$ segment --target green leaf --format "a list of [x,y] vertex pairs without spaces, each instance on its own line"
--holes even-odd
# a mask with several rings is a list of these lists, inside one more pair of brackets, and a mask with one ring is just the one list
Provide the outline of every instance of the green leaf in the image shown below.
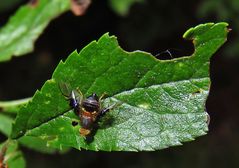
[[[39,152],[46,153],[56,153],[60,150],[54,149],[56,148],[52,148],[48,146],[47,145],[47,141],[45,141],[41,139],[36,137],[31,137],[25,136],[21,138],[20,137],[19,142],[20,144],[28,148]],[[0,114],[0,132],[4,134],[7,137],[9,137],[12,129],[12,124],[14,120],[14,119],[4,114]],[[68,149],[64,149],[65,152]]]
[[9,113],[15,114],[16,113],[19,111],[20,107],[28,103],[28,101],[32,98],[26,98],[24,99],[15,100],[7,101],[0,101],[0,112]]
[[[30,149],[32,149],[39,152],[46,153],[55,153],[59,151],[57,149],[47,146],[47,142],[41,139],[36,137],[31,137],[25,136],[21,138],[20,137],[19,142],[20,144]],[[12,124],[14,120],[14,119],[9,116],[5,114],[1,114],[0,112],[0,132],[4,134],[7,137],[9,137],[12,129]],[[15,101],[5,102],[0,103],[2,106],[3,104],[4,109],[15,109],[20,107],[18,106],[25,104],[27,100],[28,101],[31,99],[25,99],[23,100],[19,100]],[[2,107],[1,105],[0,107]]]
[[[33,136],[41,138],[48,141],[49,145],[60,148],[66,146],[73,147],[78,149],[83,148],[92,150],[117,151],[136,151],[147,150],[149,151],[161,149],[171,146],[179,145],[183,142],[190,141],[196,137],[204,135],[208,129],[207,122],[207,114],[205,111],[205,103],[208,93],[210,84],[209,73],[209,59],[226,40],[228,31],[226,23],[207,23],[188,30],[184,35],[184,39],[193,40],[195,47],[195,52],[190,56],[169,60],[158,60],[150,54],[142,51],[126,52],[119,47],[116,37],[106,34],[101,37],[98,42],[94,41],[88,45],[78,54],[76,51],[71,54],[65,62],[60,62],[55,71],[51,79],[46,82],[40,91],[36,92],[32,100],[24,107],[19,112],[15,123],[13,127],[12,138],[18,138],[24,136]],[[88,143],[79,133],[79,126],[72,127],[72,121],[78,119],[72,110],[69,111],[69,103],[62,94],[58,86],[61,80],[68,84],[73,88],[79,88],[86,97],[94,92],[100,95],[106,92],[109,97],[104,100],[103,107],[106,107],[117,102],[122,102],[122,105],[108,113],[100,122],[100,127],[97,131],[92,142]]]
[[12,129],[12,124],[14,120],[10,117],[6,115],[2,114],[0,114],[0,132],[2,133],[7,137],[9,137]]
[[120,15],[124,16],[127,15],[130,9],[130,8],[134,3],[139,2],[144,2],[144,0],[109,0],[109,3],[111,7],[114,11]]
[[0,62],[9,60],[13,56],[20,56],[27,53],[31,52],[33,49],[33,44],[34,42],[42,32],[52,19],[53,19],[69,9],[70,8],[70,4],[68,0],[39,0],[39,3],[34,7],[28,4],[20,8],[13,17],[11,17],[7,25],[0,30]]
[[47,141],[41,139],[37,137],[23,136],[23,137],[19,139],[19,143],[25,147],[36,151],[38,152],[50,154],[57,153],[63,153],[69,150],[68,148],[64,148],[63,150],[59,151],[58,149],[50,147],[47,145]]
[[[8,168],[25,168],[26,166],[25,160],[21,151],[19,150],[18,149],[18,145],[17,141],[11,141],[7,142],[4,143],[7,143],[7,148],[6,153],[4,157],[4,160],[5,162],[8,166]],[[2,150],[2,148],[4,145],[5,144],[0,144],[0,150]]]

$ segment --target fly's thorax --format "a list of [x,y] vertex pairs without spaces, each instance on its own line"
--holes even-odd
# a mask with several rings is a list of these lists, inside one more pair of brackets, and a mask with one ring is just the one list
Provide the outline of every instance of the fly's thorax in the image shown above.
[[83,100],[82,106],[85,110],[86,111],[90,112],[99,111],[99,102],[90,100],[89,102],[89,100],[85,100],[84,102]]
[[100,108],[98,96],[94,93],[92,95],[88,97],[82,102],[82,106],[86,111],[90,112],[99,111],[99,107]]

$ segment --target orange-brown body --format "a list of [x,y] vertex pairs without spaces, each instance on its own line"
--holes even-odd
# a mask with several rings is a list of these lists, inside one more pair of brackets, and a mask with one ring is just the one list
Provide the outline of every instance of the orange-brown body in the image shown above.
[[82,110],[80,114],[80,123],[81,127],[80,129],[80,133],[82,136],[86,136],[90,134],[92,129],[93,129],[94,125],[95,122],[97,117],[97,113],[96,111],[92,112],[85,111],[82,107]]

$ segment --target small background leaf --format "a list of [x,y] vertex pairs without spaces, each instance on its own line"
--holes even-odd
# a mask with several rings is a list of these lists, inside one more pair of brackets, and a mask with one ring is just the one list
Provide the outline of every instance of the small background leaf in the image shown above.
[[11,17],[7,25],[3,27],[0,31],[0,62],[9,60],[13,56],[19,56],[31,52],[33,49],[33,44],[34,42],[42,32],[52,19],[56,17],[62,13],[70,9],[70,4],[69,0],[39,0],[39,2],[36,6],[32,6],[28,4],[20,8],[13,17]]
[[[117,151],[133,151],[146,150],[151,151],[165,148],[170,146],[181,145],[182,142],[191,141],[196,137],[204,135],[208,129],[207,122],[207,114],[205,111],[205,102],[207,97],[210,84],[209,73],[209,60],[213,53],[225,42],[228,31],[226,23],[217,23],[219,24],[208,23],[190,29],[184,34],[184,38],[193,40],[195,47],[195,51],[192,56],[169,60],[164,61],[156,59],[148,53],[138,51],[130,53],[122,50],[119,46],[115,37],[106,34],[99,39],[98,42],[94,41],[87,46],[79,53],[73,52],[64,63],[60,62],[51,79],[46,82],[40,91],[36,92],[33,98],[26,107],[21,108],[13,127],[12,138],[18,138],[24,136],[32,136],[40,138],[47,141],[49,145],[59,148],[66,146],[74,147],[78,149],[82,148],[94,150]],[[107,91],[109,98],[105,99],[103,106],[105,107],[117,102],[123,102],[123,104],[109,113],[101,120],[100,127],[91,143],[86,142],[84,138],[79,135],[79,126],[74,127],[70,124],[77,119],[72,110],[68,111],[69,104],[62,95],[59,89],[58,84],[61,80],[69,84],[74,88],[80,87],[81,90],[86,96],[94,92],[100,95]]]
[[113,10],[120,15],[124,16],[128,14],[129,11],[131,6],[136,3],[140,2],[144,2],[144,0],[109,0],[110,5]]

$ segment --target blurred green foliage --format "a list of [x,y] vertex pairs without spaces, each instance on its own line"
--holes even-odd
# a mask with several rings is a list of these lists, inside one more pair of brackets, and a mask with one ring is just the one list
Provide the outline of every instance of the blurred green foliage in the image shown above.
[[9,140],[4,143],[0,144],[0,150],[1,154],[4,153],[4,162],[8,167],[9,168],[25,168],[26,166],[25,160],[23,156],[23,154],[19,149],[17,141],[16,141]]
[[143,0],[109,0],[109,3],[112,9],[117,13],[122,16],[126,16],[129,13],[131,6],[135,4],[135,3],[139,3],[139,2],[141,3],[145,1]]
[[70,6],[69,1],[61,0],[50,0],[52,1],[44,0],[40,0],[36,6],[31,6],[29,3],[19,8],[15,14],[11,17],[6,25],[0,29],[0,62],[10,60],[14,56],[20,56],[28,53],[32,51],[34,47],[34,42],[40,35],[52,19],[53,19],[68,10],[69,10]]

